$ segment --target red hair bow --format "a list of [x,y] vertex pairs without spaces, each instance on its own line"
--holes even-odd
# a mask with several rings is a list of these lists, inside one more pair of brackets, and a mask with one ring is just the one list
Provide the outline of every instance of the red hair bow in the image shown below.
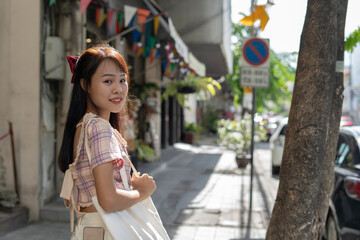
[[77,61],[79,57],[69,56],[67,56],[68,64],[69,62],[70,69],[73,75],[72,76],[71,82],[73,85],[74,81],[74,72],[76,65]]

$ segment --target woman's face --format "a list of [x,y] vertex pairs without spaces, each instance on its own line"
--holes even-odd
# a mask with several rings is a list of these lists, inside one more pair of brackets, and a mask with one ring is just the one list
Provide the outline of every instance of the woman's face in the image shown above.
[[91,80],[91,83],[87,90],[90,97],[92,103],[88,101],[87,110],[93,112],[97,114],[101,117],[105,119],[109,120],[110,116],[110,113],[117,113],[122,110],[126,103],[126,99],[128,91],[128,86],[126,73],[120,69],[118,65],[111,60],[104,60],[98,67]]

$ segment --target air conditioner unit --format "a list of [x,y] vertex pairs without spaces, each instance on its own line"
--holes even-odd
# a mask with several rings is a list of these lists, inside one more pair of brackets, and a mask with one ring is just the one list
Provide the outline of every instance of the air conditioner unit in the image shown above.
[[65,76],[65,71],[64,67],[65,61],[65,53],[64,44],[63,40],[59,37],[53,36],[49,36],[46,38],[45,55],[45,78],[51,80],[64,80]]

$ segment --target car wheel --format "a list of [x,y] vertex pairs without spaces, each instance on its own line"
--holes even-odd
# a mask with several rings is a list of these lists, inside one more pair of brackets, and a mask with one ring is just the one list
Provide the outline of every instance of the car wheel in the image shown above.
[[336,224],[335,221],[334,217],[330,215],[328,218],[326,227],[327,239],[328,240],[336,240],[338,239],[337,234]]
[[280,170],[280,167],[278,166],[272,166],[272,174],[274,175],[278,175]]

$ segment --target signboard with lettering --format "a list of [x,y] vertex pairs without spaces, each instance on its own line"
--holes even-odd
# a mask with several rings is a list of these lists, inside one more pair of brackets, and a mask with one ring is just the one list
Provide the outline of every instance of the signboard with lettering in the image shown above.
[[247,38],[244,43],[242,52],[240,82],[242,87],[269,87],[269,70],[270,64],[269,53],[270,55],[269,46],[269,39],[251,38]]

